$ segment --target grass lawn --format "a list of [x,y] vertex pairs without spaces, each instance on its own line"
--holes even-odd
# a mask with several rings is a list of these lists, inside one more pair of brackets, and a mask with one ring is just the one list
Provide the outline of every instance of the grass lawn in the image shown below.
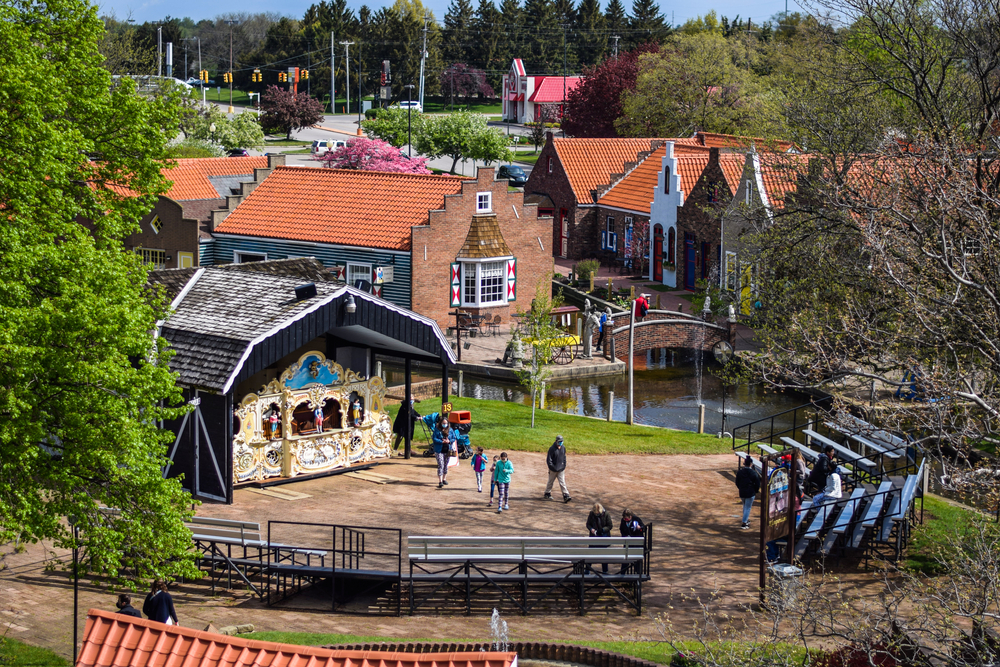
[[976,510],[955,504],[933,494],[929,494],[923,498],[924,516],[924,523],[915,527],[907,550],[905,565],[909,568],[930,575],[940,574],[944,568],[935,560],[934,555],[938,548],[946,543],[949,537],[955,539],[956,533],[969,523],[976,514]]
[[[453,398],[452,402],[455,410],[471,410],[474,427],[474,444],[490,450],[503,449],[518,451],[546,452],[557,435],[562,435],[575,454],[718,454],[731,452],[730,441],[705,434],[643,426],[636,426],[544,410],[536,410],[536,428],[530,428],[531,408],[521,404],[465,398]],[[419,402],[416,409],[422,416],[440,410],[440,397]],[[419,424],[415,433],[415,440],[423,436]],[[399,405],[389,407],[390,414],[394,417]]]
[[518,163],[531,165],[535,165],[541,153],[541,150],[537,153],[523,153],[519,152],[515,154],[513,161]]
[[265,147],[278,146],[311,146],[311,142],[298,140],[288,140],[283,137],[278,137],[276,138],[265,138]]
[[[483,637],[476,639],[430,639],[362,636],[335,634],[280,632],[260,632],[239,636],[243,638],[309,646],[316,646],[340,644],[419,642],[452,643],[472,643],[489,641]],[[630,656],[660,664],[669,664],[676,652],[666,642],[644,641],[573,641],[566,644],[585,646]],[[806,652],[799,647],[786,646],[778,650],[783,656],[790,656],[800,663]],[[694,642],[682,642],[682,649],[699,651],[701,647]],[[759,650],[755,655],[758,660],[761,656]],[[784,663],[779,659],[778,665]]]
[[[452,111],[451,107],[450,100],[438,101],[425,98],[424,105],[424,111],[427,113],[444,113]],[[499,101],[495,103],[473,104],[467,109],[473,113],[488,114],[500,114],[502,111],[502,105]],[[455,112],[466,110],[466,107],[456,99],[454,107]]]
[[[219,102],[228,104],[230,99],[228,85],[223,85],[221,89],[214,86],[206,86],[205,91],[205,97],[206,101],[215,102]],[[250,99],[246,92],[234,89],[232,94],[233,106],[250,106]],[[201,95],[197,87],[192,93],[200,99]]]
[[50,650],[25,644],[11,638],[0,636],[0,665],[12,665],[18,667],[69,667],[70,662]]

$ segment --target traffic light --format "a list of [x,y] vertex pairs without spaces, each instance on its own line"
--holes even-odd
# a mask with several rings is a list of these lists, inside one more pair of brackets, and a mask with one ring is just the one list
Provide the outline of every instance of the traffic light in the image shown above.
[[201,70],[199,73],[199,77],[202,82],[207,83],[209,78],[208,71],[206,70]]
[[308,70],[303,69],[305,70],[301,70],[301,78],[304,80],[308,80],[309,76],[309,74]]
[[223,82],[226,83],[232,83],[232,72],[228,72],[223,74]]
[[284,72],[279,72],[278,76],[279,82],[286,82],[287,78],[287,74]]
[[252,82],[262,82],[262,77],[261,72],[259,68],[255,68],[252,74]]

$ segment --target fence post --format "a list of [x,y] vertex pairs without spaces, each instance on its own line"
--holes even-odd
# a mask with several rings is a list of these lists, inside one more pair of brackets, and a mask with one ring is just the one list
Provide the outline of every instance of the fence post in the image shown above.
[[612,423],[613,419],[614,398],[615,396],[614,391],[609,391],[609,401],[607,415],[607,421]]

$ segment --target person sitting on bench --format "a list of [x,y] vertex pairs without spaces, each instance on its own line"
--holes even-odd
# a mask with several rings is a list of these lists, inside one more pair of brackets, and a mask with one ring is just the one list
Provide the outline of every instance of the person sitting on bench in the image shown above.
[[818,458],[808,479],[806,486],[806,493],[814,493],[823,491],[826,488],[828,475],[836,469],[835,456],[835,450],[833,446],[829,445],[823,448],[823,452]]
[[[623,511],[622,518],[619,527],[620,533],[622,537],[643,537],[645,525],[641,519],[626,508]],[[629,564],[626,563],[621,565],[620,574],[625,574],[629,568]]]

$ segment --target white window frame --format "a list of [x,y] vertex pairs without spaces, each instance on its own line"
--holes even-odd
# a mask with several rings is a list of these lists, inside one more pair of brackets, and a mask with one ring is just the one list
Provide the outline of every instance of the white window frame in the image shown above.
[[478,213],[492,213],[492,192],[487,191],[485,192],[477,192],[476,211]]
[[[487,307],[508,305],[506,291],[507,282],[506,278],[507,262],[514,257],[512,256],[478,259],[466,259],[460,258],[455,260],[461,264],[461,298],[463,307]],[[499,282],[499,291],[495,300],[483,301],[483,273],[485,266],[497,263],[501,272]],[[469,299],[467,280],[472,277],[469,272],[471,267],[475,272],[474,285],[475,299]]]
[[553,168],[554,160],[551,156],[547,158],[547,170],[549,174],[553,173]]
[[162,230],[163,224],[158,215],[154,214],[153,218],[149,222],[151,228],[154,233],[158,235],[161,230]]
[[365,264],[357,262],[346,262],[346,276],[348,285],[353,286],[355,282],[358,278],[352,278],[352,268],[356,270],[363,269],[366,273],[363,279],[371,283],[373,278],[372,271],[372,264]]
[[264,260],[251,260],[254,261],[266,261],[268,257],[266,252],[259,252],[243,251],[235,250],[233,257],[233,263],[245,263],[242,256],[248,255],[259,256],[263,256]]

